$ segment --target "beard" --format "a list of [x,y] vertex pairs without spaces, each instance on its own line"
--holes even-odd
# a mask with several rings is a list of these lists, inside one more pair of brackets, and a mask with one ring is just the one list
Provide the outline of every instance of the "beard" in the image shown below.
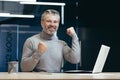
[[46,33],[50,35],[54,35],[54,34],[57,30],[58,29],[53,27],[49,27],[46,29]]

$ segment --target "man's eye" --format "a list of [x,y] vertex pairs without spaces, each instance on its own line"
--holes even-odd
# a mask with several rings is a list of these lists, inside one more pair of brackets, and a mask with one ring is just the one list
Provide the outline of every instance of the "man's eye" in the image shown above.
[[54,23],[58,23],[58,21],[54,21]]
[[45,22],[52,22],[48,20],[48,21]]

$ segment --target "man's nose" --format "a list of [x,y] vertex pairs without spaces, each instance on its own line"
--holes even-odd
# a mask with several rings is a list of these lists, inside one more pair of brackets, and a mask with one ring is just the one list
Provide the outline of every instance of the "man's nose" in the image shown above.
[[54,26],[54,22],[51,22],[51,25]]

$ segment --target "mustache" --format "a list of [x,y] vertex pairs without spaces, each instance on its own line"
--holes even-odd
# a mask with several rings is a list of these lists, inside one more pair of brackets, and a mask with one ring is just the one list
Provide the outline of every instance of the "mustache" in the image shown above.
[[56,29],[56,27],[54,26],[48,26],[48,30],[49,28],[53,28]]

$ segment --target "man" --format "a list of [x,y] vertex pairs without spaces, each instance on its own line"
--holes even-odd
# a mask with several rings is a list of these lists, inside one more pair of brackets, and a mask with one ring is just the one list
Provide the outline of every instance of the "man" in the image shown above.
[[41,17],[41,25],[43,29],[41,33],[39,34],[37,34],[27,39],[24,45],[23,49],[23,53],[21,63],[21,67],[22,71],[35,71],[39,72],[43,71],[48,72],[60,72],[61,66],[63,59],[64,59],[72,63],[79,63],[80,59],[80,48],[78,38],[73,27],[68,28],[67,30],[67,34],[72,37],[72,48],[71,48],[63,41],[58,39],[57,35],[57,31],[59,26],[60,18],[59,12],[55,10],[51,9],[49,9],[44,12]]

